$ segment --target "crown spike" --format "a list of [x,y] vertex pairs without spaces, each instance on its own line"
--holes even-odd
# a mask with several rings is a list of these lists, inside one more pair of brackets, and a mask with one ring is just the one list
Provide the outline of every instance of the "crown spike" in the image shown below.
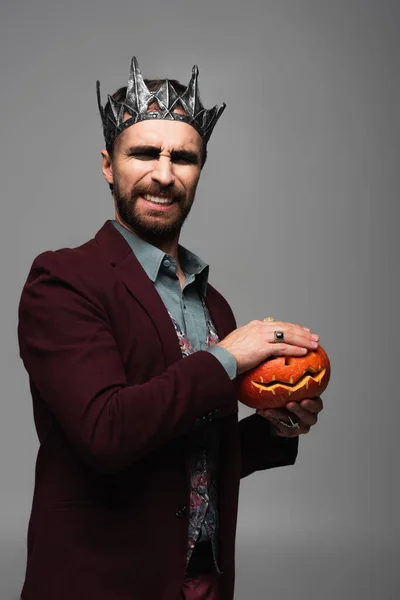
[[169,89],[169,108],[171,112],[175,109],[177,104],[180,103],[180,97],[178,93],[173,85],[170,81],[168,81]]
[[135,112],[147,112],[148,104],[152,94],[148,89],[145,83],[136,57],[133,57],[131,64],[131,72],[127,87],[127,92],[125,102],[133,107],[134,107]]
[[97,80],[96,85],[97,97],[97,101],[99,110],[102,120],[104,120],[104,110],[101,103],[100,80]]
[[199,71],[197,65],[194,65],[192,69],[192,75],[186,90],[182,95],[181,99],[188,111],[193,118],[197,112],[203,108],[198,93],[198,79]]
[[169,88],[168,84],[169,84],[168,80],[165,80],[160,87],[157,93],[157,100],[159,104],[160,109],[168,109],[170,103],[169,100]]
[[155,97],[159,105],[160,109],[168,112],[172,112],[174,106],[179,98],[179,96],[170,81],[167,78],[162,84],[156,94]]
[[[226,103],[222,103],[221,107],[216,106],[208,112],[212,114],[211,115],[204,124],[204,129],[205,131],[204,136],[204,140],[207,142],[210,137],[213,130],[217,122],[224,111],[226,107]],[[203,115],[203,119],[205,122],[205,115]]]
[[130,72],[129,78],[127,84],[126,99],[131,99],[131,103],[132,107],[137,107],[137,90],[136,86],[137,76],[137,72],[140,71],[139,68],[136,57],[133,57],[131,61]]
[[120,111],[120,107],[121,109],[120,103],[116,102],[111,96],[107,96],[110,104],[110,108],[112,112],[112,115],[116,124],[119,120]]

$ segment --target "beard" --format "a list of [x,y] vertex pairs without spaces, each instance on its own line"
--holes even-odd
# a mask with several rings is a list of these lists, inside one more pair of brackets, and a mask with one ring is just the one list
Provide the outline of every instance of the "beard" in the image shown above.
[[[185,192],[179,188],[172,186],[167,190],[155,185],[147,187],[139,185],[135,186],[131,191],[129,195],[121,191],[117,181],[114,181],[113,193],[117,210],[119,215],[123,222],[127,225],[141,238],[156,246],[163,243],[168,243],[178,238],[182,227],[189,214],[193,204],[195,191],[194,189],[191,197],[187,198]],[[174,202],[178,204],[178,212],[172,219],[168,214],[155,210],[147,209],[145,214],[138,209],[137,204],[139,196],[143,197],[147,195],[156,196],[167,193],[174,198]]]

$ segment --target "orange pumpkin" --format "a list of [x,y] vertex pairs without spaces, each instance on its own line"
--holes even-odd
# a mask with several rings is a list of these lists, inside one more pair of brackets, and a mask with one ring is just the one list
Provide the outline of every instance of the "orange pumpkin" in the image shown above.
[[324,349],[320,346],[314,351],[309,351],[306,355],[299,357],[272,357],[250,370],[237,377],[236,382],[240,401],[250,407],[258,409],[273,408],[282,408],[289,402],[299,402],[304,399],[320,395],[327,387],[330,377],[330,361]]

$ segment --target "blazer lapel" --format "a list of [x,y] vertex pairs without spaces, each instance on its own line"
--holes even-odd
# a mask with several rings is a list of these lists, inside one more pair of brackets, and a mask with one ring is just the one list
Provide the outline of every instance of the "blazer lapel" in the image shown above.
[[117,273],[121,277],[130,293],[136,298],[153,322],[158,333],[164,352],[165,361],[168,366],[182,358],[179,342],[176,332],[167,310],[152,282],[147,275],[126,241],[108,220],[96,235],[95,239],[108,256]]

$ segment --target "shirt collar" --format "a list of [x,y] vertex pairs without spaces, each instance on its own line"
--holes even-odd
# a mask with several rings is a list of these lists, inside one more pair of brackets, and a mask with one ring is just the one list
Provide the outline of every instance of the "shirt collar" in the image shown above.
[[[143,240],[138,236],[121,225],[112,219],[112,224],[121,234],[127,242],[149,278],[155,283],[159,275],[159,270],[164,259],[167,258],[173,263],[176,261],[172,257],[156,247]],[[206,297],[209,272],[209,265],[198,256],[179,244],[178,247],[178,254],[181,267],[186,274],[194,274],[196,283],[201,294]]]

